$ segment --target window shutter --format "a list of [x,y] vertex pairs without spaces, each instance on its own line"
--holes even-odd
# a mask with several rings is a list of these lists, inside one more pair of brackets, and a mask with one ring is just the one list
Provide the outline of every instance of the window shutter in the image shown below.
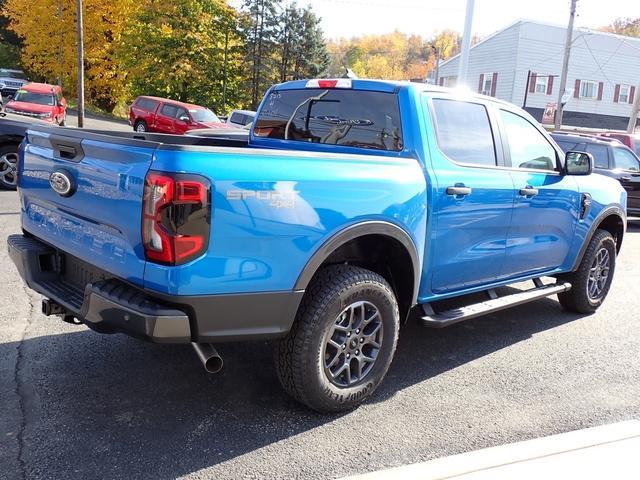
[[621,88],[620,84],[616,84],[615,86],[614,93],[614,100],[613,98],[614,103],[618,103],[619,102],[620,86]]
[[496,72],[494,72],[492,77],[491,96],[494,97],[496,96],[496,89],[498,73]]
[[484,81],[484,74],[480,74],[479,80],[478,93],[482,93]]
[[579,98],[580,94],[580,83],[581,83],[579,79],[577,79],[575,80],[574,93],[574,98]]
[[439,86],[444,86],[444,77],[440,77],[439,80]]
[[529,93],[534,93],[535,91],[535,87],[537,78],[537,74],[533,72],[532,72],[530,76],[529,85]]
[[604,86],[603,82],[599,82],[598,86],[597,99],[599,101],[601,101],[603,97],[603,86]]
[[553,89],[553,83],[554,77],[552,76],[548,76],[548,81],[546,94],[548,95],[552,95]]
[[636,88],[635,86],[631,86],[630,89],[629,98],[629,102],[631,105],[634,101],[635,89]]

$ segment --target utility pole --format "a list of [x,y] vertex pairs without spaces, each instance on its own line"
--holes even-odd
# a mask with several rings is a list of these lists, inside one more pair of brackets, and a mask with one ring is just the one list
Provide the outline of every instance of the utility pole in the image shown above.
[[563,62],[557,103],[554,127],[557,131],[561,128],[562,124],[563,111],[562,98],[565,92],[566,86],[570,54],[573,32],[573,28],[575,17],[577,0],[571,0],[569,23],[567,29]]
[[638,113],[640,108],[640,84],[636,88],[634,101],[627,129],[627,133],[633,134],[635,130],[636,126]]
[[58,51],[58,67],[59,67],[57,83],[60,87],[62,84],[63,60],[63,55],[64,35],[62,27],[62,0],[58,0],[57,9],[57,13],[59,24],[58,28],[60,28],[60,35]]
[[467,82],[467,76],[470,46],[471,42],[471,34],[474,11],[475,0],[467,0],[464,30],[458,73],[458,85],[465,85]]
[[227,26],[225,33],[225,41],[224,56],[223,79],[222,107],[222,111],[220,112],[222,115],[226,115],[226,102],[227,80],[228,58],[229,27]]
[[434,83],[435,85],[439,85],[439,70],[440,54],[440,50],[437,46],[433,45],[432,44],[432,49],[435,56],[435,79]]
[[84,67],[83,60],[84,56],[83,47],[83,19],[82,0],[77,0],[77,58],[78,66],[77,88],[78,92],[77,95],[77,124],[78,128],[83,128],[84,120]]

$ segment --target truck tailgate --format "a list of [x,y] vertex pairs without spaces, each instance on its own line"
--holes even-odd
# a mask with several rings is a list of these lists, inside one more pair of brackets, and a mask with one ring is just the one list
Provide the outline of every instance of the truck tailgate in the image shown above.
[[[76,130],[44,127],[29,130],[25,141],[24,152],[19,168],[19,189],[23,210],[22,225],[25,230],[52,245],[117,276],[142,285],[145,265],[145,258],[141,237],[141,222],[144,180],[153,158],[156,143],[141,140],[96,134]],[[65,193],[66,179],[71,179],[71,192]]]

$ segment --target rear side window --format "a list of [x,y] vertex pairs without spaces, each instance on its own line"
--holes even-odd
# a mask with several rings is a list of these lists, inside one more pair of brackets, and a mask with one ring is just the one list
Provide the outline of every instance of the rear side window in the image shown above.
[[592,154],[596,168],[609,169],[608,152],[609,147],[607,145],[591,144],[588,143],[586,146],[586,152]]
[[168,104],[166,104],[162,106],[160,113],[165,116],[173,118],[175,118],[178,111],[178,107]]
[[146,98],[139,98],[136,103],[136,106],[141,109],[149,111],[153,111],[155,110],[157,106],[157,102],[153,100]]
[[433,105],[434,119],[438,145],[443,153],[453,161],[461,163],[496,166],[496,160],[495,145],[487,110],[483,105],[461,101],[442,99],[433,99]]
[[301,142],[325,144],[389,151],[399,151],[403,149],[403,140],[397,94],[343,89],[302,89],[296,90],[272,91],[265,101],[255,124],[254,135],[261,137],[292,140]]
[[245,116],[241,114],[237,113],[233,113],[230,120],[233,123],[244,125]]

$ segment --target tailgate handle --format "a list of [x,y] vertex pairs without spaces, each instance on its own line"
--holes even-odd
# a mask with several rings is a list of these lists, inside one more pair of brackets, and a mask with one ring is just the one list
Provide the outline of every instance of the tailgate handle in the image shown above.
[[81,141],[76,141],[72,139],[66,139],[62,141],[53,140],[52,143],[51,141],[54,152],[55,157],[76,162],[81,161],[84,156],[84,153],[81,146]]

